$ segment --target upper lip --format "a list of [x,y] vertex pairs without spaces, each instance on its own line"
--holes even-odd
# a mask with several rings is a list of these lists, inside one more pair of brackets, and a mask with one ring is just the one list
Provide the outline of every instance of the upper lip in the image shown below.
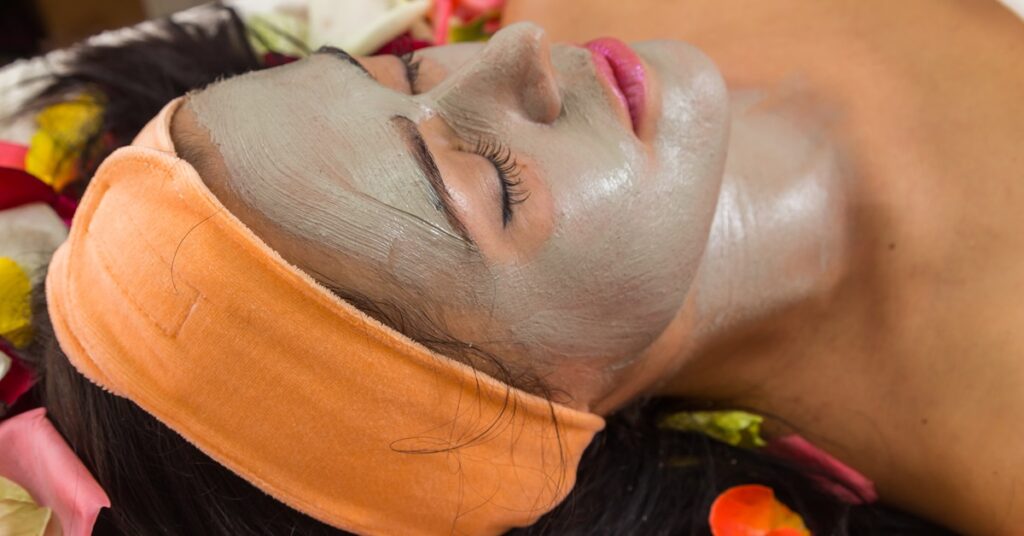
[[635,134],[639,134],[645,106],[646,83],[642,76],[638,79],[635,74],[630,73],[631,69],[644,69],[643,64],[627,45],[615,39],[604,38],[588,42],[584,45],[590,52],[602,83],[613,93],[620,105],[621,112],[629,122]]
[[598,79],[604,85],[614,94],[617,105],[621,115],[629,122],[631,127],[633,126],[629,116],[628,103],[626,103],[621,87],[613,74],[609,75],[609,73],[613,72],[605,57],[595,52],[591,51],[592,58],[598,71]]

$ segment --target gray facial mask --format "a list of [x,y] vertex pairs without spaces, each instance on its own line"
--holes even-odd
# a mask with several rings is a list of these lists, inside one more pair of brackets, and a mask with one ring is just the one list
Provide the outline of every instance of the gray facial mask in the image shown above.
[[[232,194],[267,226],[288,237],[270,245],[314,276],[378,301],[429,316],[456,338],[503,356],[511,354],[550,364],[568,359],[621,361],[637,354],[661,332],[685,301],[707,239],[720,184],[728,134],[728,107],[724,84],[711,62],[694,49],[679,43],[646,43],[635,46],[660,86],[660,113],[652,141],[643,143],[623,127],[598,79],[588,51],[577,47],[556,47],[550,54],[550,68],[537,54],[548,54],[546,45],[538,46],[538,30],[528,24],[505,28],[479,53],[427,92],[413,97],[381,86],[352,66],[324,56],[223,82],[192,96],[189,103],[223,158]],[[395,115],[420,123],[441,119],[456,135],[494,137],[527,161],[550,195],[553,224],[549,237],[529,255],[496,260],[460,238],[438,209],[436,198],[393,125]],[[528,93],[545,76],[555,84],[562,107],[551,122],[537,122]]]

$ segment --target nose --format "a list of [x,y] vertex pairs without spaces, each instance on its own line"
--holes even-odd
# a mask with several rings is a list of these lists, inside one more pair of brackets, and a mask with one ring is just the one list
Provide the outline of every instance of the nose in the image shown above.
[[561,114],[562,100],[551,62],[550,46],[544,31],[539,26],[529,23],[517,23],[497,32],[479,55],[470,60],[433,90],[439,105],[457,111],[469,112],[469,108],[477,109],[488,103],[516,111],[528,120],[540,123],[550,124]]

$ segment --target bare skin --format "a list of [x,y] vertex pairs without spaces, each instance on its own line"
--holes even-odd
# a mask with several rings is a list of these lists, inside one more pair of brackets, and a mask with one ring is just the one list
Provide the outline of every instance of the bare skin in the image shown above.
[[[847,248],[839,277],[812,289],[787,307],[742,318],[726,330],[695,331],[697,313],[693,303],[648,351],[648,363],[675,363],[678,371],[657,392],[750,407],[782,418],[807,437],[874,480],[883,499],[967,534],[1013,534],[1024,522],[1024,431],[1015,422],[1024,409],[1024,308],[1019,294],[1024,288],[1024,150],[1024,99],[1024,24],[995,2],[862,1],[830,2],[790,0],[756,3],[715,0],[613,2],[609,0],[510,0],[507,21],[532,20],[546,27],[553,39],[577,42],[608,33],[628,39],[672,38],[691,42],[709,54],[720,68],[730,88],[778,88],[796,84],[837,112],[833,132],[848,174]],[[745,293],[751,310],[777,288],[767,285]],[[649,376],[665,378],[666,367]],[[649,384],[651,377],[628,386]]]

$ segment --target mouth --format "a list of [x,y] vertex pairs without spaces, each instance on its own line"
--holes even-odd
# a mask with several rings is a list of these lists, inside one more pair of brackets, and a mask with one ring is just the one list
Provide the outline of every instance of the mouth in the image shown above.
[[610,38],[601,38],[589,42],[584,45],[591,53],[598,71],[608,82],[612,90],[628,112],[634,133],[639,134],[646,104],[648,77],[645,67],[637,54],[627,45],[618,39]]

